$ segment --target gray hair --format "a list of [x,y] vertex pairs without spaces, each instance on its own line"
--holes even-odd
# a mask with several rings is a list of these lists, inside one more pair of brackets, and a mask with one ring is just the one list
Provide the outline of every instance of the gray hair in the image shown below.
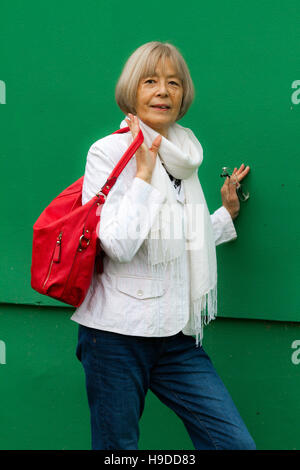
[[162,64],[163,70],[165,65],[165,59],[169,58],[172,62],[183,85],[183,97],[181,107],[178,115],[176,121],[182,118],[186,113],[193,101],[195,94],[194,86],[190,74],[188,67],[182,55],[176,47],[169,43],[164,43],[157,41],[152,41],[142,45],[133,52],[126,62],[116,85],[115,92],[115,98],[118,105],[125,114],[131,113],[136,115],[135,105],[138,86],[141,78],[154,75],[156,66],[159,60],[162,59]]

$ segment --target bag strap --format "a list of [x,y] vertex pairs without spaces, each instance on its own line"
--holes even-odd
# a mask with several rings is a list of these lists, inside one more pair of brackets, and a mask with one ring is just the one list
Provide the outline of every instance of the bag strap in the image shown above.
[[[104,200],[115,183],[118,177],[142,143],[143,143],[144,139],[143,133],[142,133],[141,128],[138,134],[117,164],[100,190],[96,195],[98,198],[100,195],[104,195]],[[130,129],[129,127],[125,127],[119,129],[111,134],[127,133]]]

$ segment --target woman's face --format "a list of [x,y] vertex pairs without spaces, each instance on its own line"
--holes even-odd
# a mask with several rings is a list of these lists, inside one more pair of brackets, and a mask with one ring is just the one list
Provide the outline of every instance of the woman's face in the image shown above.
[[[165,73],[163,73],[161,66],[161,60],[158,61],[154,76],[145,77],[140,80],[137,91],[136,110],[137,116],[146,124],[165,137],[167,137],[168,127],[175,122],[180,110],[183,94],[183,86],[170,59],[166,57],[165,66]],[[168,109],[161,109],[156,105],[167,105]]]

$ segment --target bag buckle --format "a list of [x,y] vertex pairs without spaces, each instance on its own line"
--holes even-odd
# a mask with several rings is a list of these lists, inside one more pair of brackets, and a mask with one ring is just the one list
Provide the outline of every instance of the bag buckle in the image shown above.
[[100,197],[101,194],[104,198],[104,202],[105,201],[107,196],[101,191],[100,191],[95,195],[98,197]]
[[[79,242],[78,251],[83,251],[81,250],[86,249],[90,242],[90,239],[84,236],[86,235],[82,234],[79,239]],[[87,243],[84,245],[82,245],[82,240],[83,240]]]

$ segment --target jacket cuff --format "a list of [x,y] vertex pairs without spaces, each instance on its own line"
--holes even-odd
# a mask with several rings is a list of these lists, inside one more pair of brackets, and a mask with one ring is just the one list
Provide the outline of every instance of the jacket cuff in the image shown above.
[[229,240],[238,238],[237,237],[237,233],[234,225],[233,220],[228,210],[223,206],[222,206],[215,212],[218,212],[224,221],[224,234]]
[[139,177],[135,177],[132,184],[132,193],[137,199],[139,203],[146,203],[149,199],[150,195],[154,203],[160,204],[164,202],[166,198],[159,190]]
[[228,210],[223,206],[222,206],[213,213],[212,218],[213,225],[215,230],[216,244],[217,245],[228,242],[237,238],[237,233],[231,216]]

